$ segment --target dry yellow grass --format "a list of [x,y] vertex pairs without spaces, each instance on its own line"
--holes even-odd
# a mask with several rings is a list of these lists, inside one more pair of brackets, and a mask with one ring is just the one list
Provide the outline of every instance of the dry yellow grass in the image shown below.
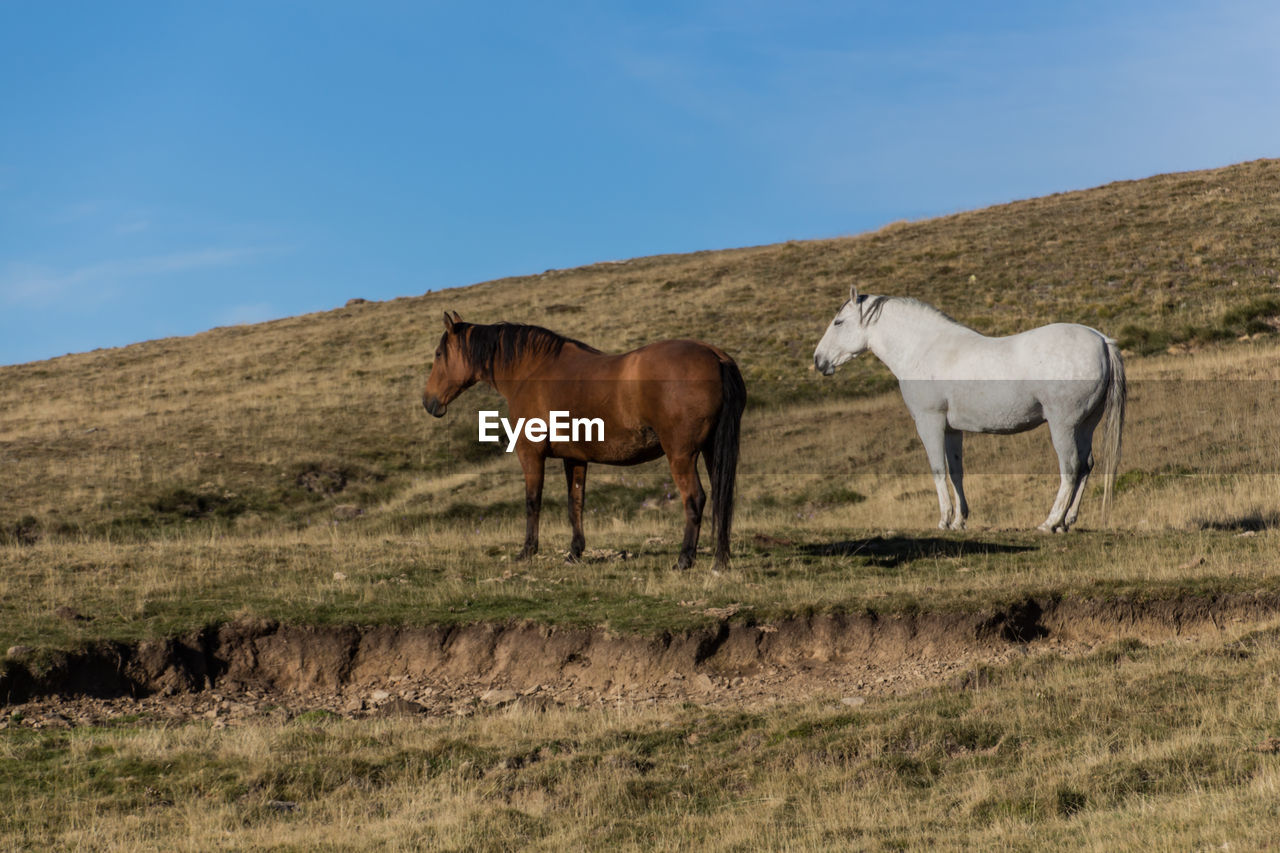
[[424,850],[785,849],[1261,849],[1273,841],[1280,767],[1276,696],[1280,649],[1273,627],[1197,643],[1108,645],[1078,659],[1036,656],[985,673],[982,687],[947,686],[914,696],[876,698],[854,709],[827,695],[768,711],[729,713],[694,708],[482,713],[477,717],[415,721],[344,721],[315,713],[288,723],[214,729],[199,725],[37,733],[0,740],[0,836],[16,847],[111,850],[420,849]]
[[[506,581],[523,529],[519,465],[505,453],[437,477],[411,478],[353,520],[284,526],[270,516],[240,516],[223,524],[177,523],[146,539],[71,534],[0,547],[0,642],[60,647],[100,637],[131,639],[181,632],[219,619],[258,616],[298,621],[425,622],[524,617],[650,630],[696,622],[681,601],[709,598],[716,607],[738,602],[761,619],[818,609],[985,608],[1029,595],[1206,592],[1268,588],[1276,579],[1271,551],[1280,503],[1280,437],[1271,414],[1280,345],[1270,339],[1135,361],[1121,481],[1110,523],[1102,526],[1097,484],[1085,502],[1081,533],[1052,538],[1029,532],[1047,511],[1057,481],[1054,457],[1043,429],[1021,436],[976,436],[967,443],[968,492],[974,509],[966,535],[937,537],[936,504],[919,441],[897,392],[750,412],[745,422],[734,567],[723,575],[670,573],[681,516],[663,461],[627,470],[594,466],[588,482],[587,546],[614,556],[575,567],[561,564],[568,539],[563,496],[549,486],[541,559]],[[907,570],[884,571],[857,542],[896,535]],[[63,604],[93,619],[70,624],[53,614]],[[316,498],[322,510],[344,498]]]

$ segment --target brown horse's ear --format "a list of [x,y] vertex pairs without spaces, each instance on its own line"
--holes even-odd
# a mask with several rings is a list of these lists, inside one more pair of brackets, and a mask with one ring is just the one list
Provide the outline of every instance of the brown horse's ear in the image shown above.
[[461,323],[462,319],[457,311],[451,311],[454,323]]
[[452,332],[456,321],[451,317],[449,312],[444,312],[444,327],[447,332]]

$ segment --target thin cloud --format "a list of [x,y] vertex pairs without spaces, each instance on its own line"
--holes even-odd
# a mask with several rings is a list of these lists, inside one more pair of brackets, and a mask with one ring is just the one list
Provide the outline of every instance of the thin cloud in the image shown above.
[[104,288],[115,286],[137,279],[181,273],[195,270],[236,265],[260,256],[269,251],[261,248],[211,248],[135,258],[104,261],[67,270],[58,270],[35,264],[11,264],[0,279],[0,299],[10,304],[41,306],[73,296],[99,296]]
[[279,318],[280,314],[274,309],[270,303],[260,302],[233,306],[217,315],[215,322],[215,326],[227,326],[253,324]]
[[122,222],[115,227],[115,233],[118,235],[123,235],[140,233],[148,230],[151,224],[149,220],[141,219]]
[[108,205],[101,200],[91,199],[63,205],[52,212],[49,216],[49,222],[56,225],[67,225],[76,223],[96,217],[102,213]]

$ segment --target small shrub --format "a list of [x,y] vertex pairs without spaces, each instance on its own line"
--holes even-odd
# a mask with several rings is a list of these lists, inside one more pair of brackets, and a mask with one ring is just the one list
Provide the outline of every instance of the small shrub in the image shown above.
[[1161,329],[1153,329],[1133,324],[1128,324],[1121,329],[1118,336],[1118,343],[1121,348],[1142,355],[1150,354],[1162,351],[1168,348],[1173,341],[1169,331]]
[[13,522],[0,525],[0,544],[32,545],[40,539],[42,532],[42,526],[39,520],[33,515],[27,514]]
[[235,493],[200,490],[193,490],[183,487],[178,487],[155,496],[147,505],[157,515],[175,520],[186,519],[217,518],[228,519],[236,517],[248,509],[248,503]]
[[1059,786],[1055,793],[1057,813],[1063,817],[1071,817],[1084,809],[1088,803],[1088,798],[1086,794],[1066,786]]

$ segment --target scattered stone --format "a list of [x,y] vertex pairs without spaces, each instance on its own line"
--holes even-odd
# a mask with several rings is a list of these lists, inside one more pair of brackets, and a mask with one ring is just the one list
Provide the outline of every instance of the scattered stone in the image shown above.
[[715,682],[705,673],[700,673],[692,679],[691,686],[703,692],[712,692],[715,688]]
[[332,576],[334,581],[342,581],[346,580],[347,576],[344,572],[339,571],[335,571]]
[[29,646],[20,644],[9,647],[6,654],[10,659],[18,659],[26,657],[30,655],[34,652],[33,648]]
[[595,548],[586,550],[583,555],[584,560],[590,562],[601,562],[624,561],[634,558],[634,553],[623,549]]
[[857,707],[865,704],[867,699],[863,696],[855,695],[844,696],[841,700],[841,704],[852,707]]
[[503,688],[495,688],[488,690],[480,696],[480,701],[488,705],[498,707],[512,703],[518,698],[514,690]]
[[370,701],[374,703],[380,703],[389,699],[391,695],[387,690],[379,689],[372,692],[369,697]]
[[346,475],[342,471],[329,469],[317,469],[306,470],[297,476],[295,481],[298,486],[315,494],[332,495],[341,492],[347,485]]
[[299,807],[297,802],[278,800],[270,800],[266,802],[266,807],[273,810],[286,813],[296,812]]
[[557,702],[549,696],[540,694],[522,696],[512,707],[537,713],[544,713],[554,707],[560,707],[561,703]]
[[394,698],[380,707],[378,711],[379,716],[390,717],[415,716],[425,714],[428,710],[422,705],[413,701],[401,698]]
[[1257,745],[1253,750],[1257,752],[1274,755],[1280,754],[1280,738],[1274,737],[1269,737]]

